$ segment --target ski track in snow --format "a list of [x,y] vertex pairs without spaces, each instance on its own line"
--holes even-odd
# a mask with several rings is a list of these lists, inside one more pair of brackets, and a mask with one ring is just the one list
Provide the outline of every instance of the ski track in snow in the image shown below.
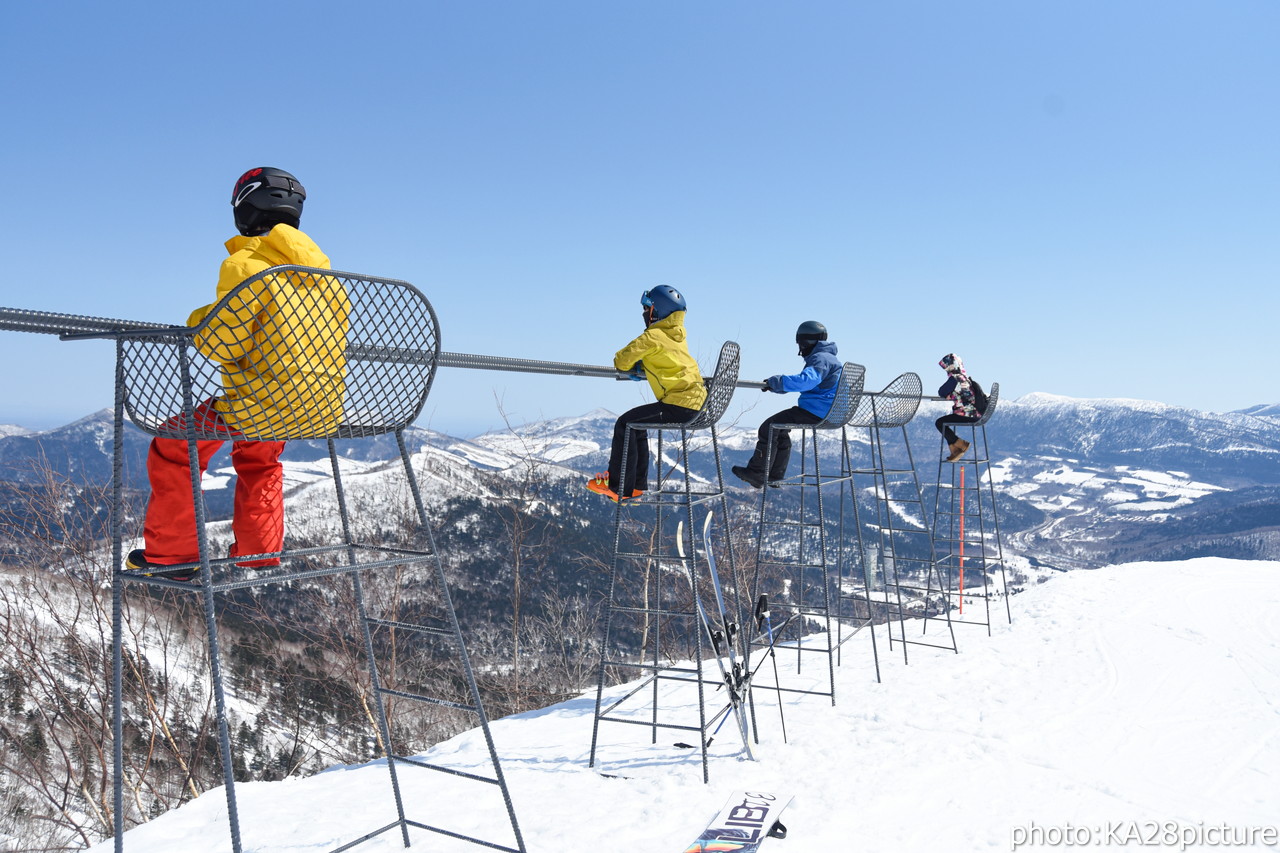
[[[1171,821],[1240,826],[1274,825],[1280,752],[1280,633],[1273,616],[1280,604],[1280,564],[1205,558],[1178,563],[1142,563],[1059,575],[1013,599],[1014,625],[956,626],[961,654],[910,646],[910,664],[877,633],[884,683],[876,684],[866,631],[848,644],[836,674],[837,707],[824,697],[785,697],[788,743],[782,743],[775,694],[757,691],[758,761],[742,761],[731,721],[712,744],[711,783],[703,786],[697,753],[670,747],[688,733],[660,730],[656,746],[642,727],[602,723],[598,769],[630,778],[606,778],[588,767],[595,690],[567,702],[493,723],[492,727],[529,852],[602,849],[679,852],[694,839],[734,789],[763,790],[796,795],[784,818],[791,835],[764,843],[767,853],[1009,850],[1015,826],[1100,826],[1121,821]],[[244,850],[275,853],[328,850],[395,820],[386,764],[332,769],[310,779],[238,785]],[[411,767],[398,769],[409,818],[511,844],[505,809],[495,788]],[[225,797],[216,790],[127,834],[125,849],[134,853],[229,850]],[[473,730],[429,750],[430,761],[488,774],[483,738]],[[825,660],[810,654],[797,677],[794,653],[779,652],[783,684],[826,683]],[[662,694],[671,719],[694,718],[693,686],[675,684]],[[412,850],[447,851],[484,849],[415,830]],[[365,851],[403,850],[397,829],[354,849]],[[772,685],[773,671],[766,662],[756,678]],[[708,690],[708,713],[718,709],[719,692]]]

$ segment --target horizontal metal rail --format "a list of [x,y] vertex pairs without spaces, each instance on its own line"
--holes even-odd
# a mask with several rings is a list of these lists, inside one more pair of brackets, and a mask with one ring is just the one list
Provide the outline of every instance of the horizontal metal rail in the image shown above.
[[[55,335],[65,339],[108,337],[124,333],[180,333],[187,327],[142,321],[108,318],[0,307],[0,331],[14,331]],[[559,362],[487,355],[441,352],[437,363],[443,367],[533,373],[548,375],[582,376],[629,381],[629,374],[607,366]],[[348,349],[349,355],[358,360],[420,361],[425,355],[418,351],[370,347],[354,343]],[[761,390],[766,387],[765,382],[741,380],[734,387]],[[863,391],[866,396],[898,396]],[[921,396],[922,400],[939,400],[944,398]]]

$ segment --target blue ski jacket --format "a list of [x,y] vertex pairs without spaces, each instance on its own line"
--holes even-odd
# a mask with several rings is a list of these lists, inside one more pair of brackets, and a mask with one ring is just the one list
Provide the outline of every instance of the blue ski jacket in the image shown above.
[[843,366],[837,357],[838,353],[837,345],[830,341],[819,341],[805,359],[805,367],[800,373],[793,375],[774,375],[765,380],[770,390],[778,393],[801,392],[798,402],[800,407],[820,418],[826,417],[834,400]]

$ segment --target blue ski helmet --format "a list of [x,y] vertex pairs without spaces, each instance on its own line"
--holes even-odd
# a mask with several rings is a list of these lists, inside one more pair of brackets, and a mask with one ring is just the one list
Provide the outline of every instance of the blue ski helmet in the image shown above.
[[246,171],[236,182],[231,200],[237,229],[243,236],[256,236],[267,233],[277,224],[286,224],[298,228],[306,193],[303,187],[293,175],[280,169],[269,167],[260,167]]
[[650,322],[660,320],[675,312],[687,310],[686,300],[680,292],[668,285],[659,285],[642,294],[641,303]]

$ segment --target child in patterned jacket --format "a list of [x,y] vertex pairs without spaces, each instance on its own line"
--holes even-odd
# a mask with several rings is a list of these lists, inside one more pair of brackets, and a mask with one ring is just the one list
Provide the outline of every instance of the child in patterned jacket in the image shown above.
[[936,419],[935,425],[948,444],[948,462],[959,461],[970,446],[968,442],[958,437],[950,425],[971,423],[981,418],[984,401],[974,392],[973,383],[967,374],[960,356],[952,353],[942,357],[938,364],[947,372],[948,377],[938,392],[938,396],[952,401],[952,413]]

